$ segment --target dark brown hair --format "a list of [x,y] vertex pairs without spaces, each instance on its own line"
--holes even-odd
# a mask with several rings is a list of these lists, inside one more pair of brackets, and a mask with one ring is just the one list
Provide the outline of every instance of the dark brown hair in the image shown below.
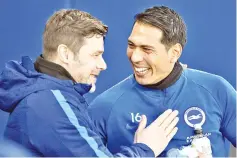
[[161,30],[162,30],[163,34],[161,41],[166,47],[168,49],[173,45],[179,42],[184,49],[187,40],[186,37],[186,26],[182,18],[174,10],[169,8],[165,6],[154,6],[154,7],[146,9],[145,11],[136,15],[135,16],[135,22],[139,22],[153,26]]

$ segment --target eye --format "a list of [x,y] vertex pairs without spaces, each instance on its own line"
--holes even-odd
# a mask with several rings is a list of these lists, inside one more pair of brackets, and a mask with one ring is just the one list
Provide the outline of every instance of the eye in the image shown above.
[[131,49],[135,48],[135,45],[131,43],[128,43],[128,47]]
[[142,48],[144,52],[146,52],[148,54],[153,53],[153,49],[148,48],[144,47],[145,48]]
[[94,58],[98,58],[103,55],[102,54],[102,53],[95,53],[92,55]]

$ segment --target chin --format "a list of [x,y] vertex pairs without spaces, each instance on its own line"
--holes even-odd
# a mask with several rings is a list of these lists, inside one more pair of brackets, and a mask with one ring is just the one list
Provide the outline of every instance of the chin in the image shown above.
[[95,92],[96,88],[96,86],[93,82],[91,85],[92,85],[91,90],[90,88],[89,93],[91,93]]
[[149,81],[148,81],[145,79],[141,79],[136,77],[136,81],[141,85],[149,85],[150,84]]
[[145,85],[149,85],[149,83],[147,82],[138,82],[139,84],[145,86]]

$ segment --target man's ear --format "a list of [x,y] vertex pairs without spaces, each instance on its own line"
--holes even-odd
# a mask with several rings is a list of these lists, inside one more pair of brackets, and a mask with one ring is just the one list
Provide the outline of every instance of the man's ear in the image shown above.
[[171,47],[168,52],[170,58],[170,62],[173,63],[177,62],[180,57],[182,53],[182,48],[181,44],[177,43]]
[[57,51],[59,60],[65,64],[68,64],[71,60],[71,59],[75,58],[73,56],[73,52],[65,45],[64,44],[60,44],[58,47]]

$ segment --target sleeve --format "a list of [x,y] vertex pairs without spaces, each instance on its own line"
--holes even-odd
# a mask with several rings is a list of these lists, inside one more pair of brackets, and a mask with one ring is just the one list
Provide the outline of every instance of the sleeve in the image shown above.
[[109,98],[105,98],[105,96],[101,95],[100,95],[94,99],[90,104],[88,110],[90,118],[91,116],[92,121],[98,132],[98,134],[101,138],[103,142],[104,145],[106,145],[107,139],[107,128],[106,126],[108,122],[113,105]]
[[227,138],[232,144],[232,145],[236,147],[236,90],[223,78],[221,78],[221,83],[219,84],[220,88],[218,89],[217,98],[219,98],[223,113],[223,114],[220,131],[222,132],[223,136]]
[[[121,152],[114,155],[111,154],[108,150],[103,144],[99,136],[93,130],[90,125],[92,122],[85,117],[84,116],[87,111],[81,111],[75,106],[70,104],[60,93],[53,94],[56,95],[56,100],[52,101],[52,98],[46,100],[52,104],[47,104],[44,100],[44,102],[48,108],[47,111],[42,112],[41,108],[33,109],[35,108],[30,108],[27,113],[26,116],[29,140],[33,147],[43,155],[41,156],[53,157],[60,156],[67,157],[65,156],[88,157],[144,157],[148,156],[150,157],[154,157],[154,153],[149,147],[144,144],[135,144],[129,147],[124,147]],[[40,101],[38,102],[34,102],[39,108],[43,102]]]

